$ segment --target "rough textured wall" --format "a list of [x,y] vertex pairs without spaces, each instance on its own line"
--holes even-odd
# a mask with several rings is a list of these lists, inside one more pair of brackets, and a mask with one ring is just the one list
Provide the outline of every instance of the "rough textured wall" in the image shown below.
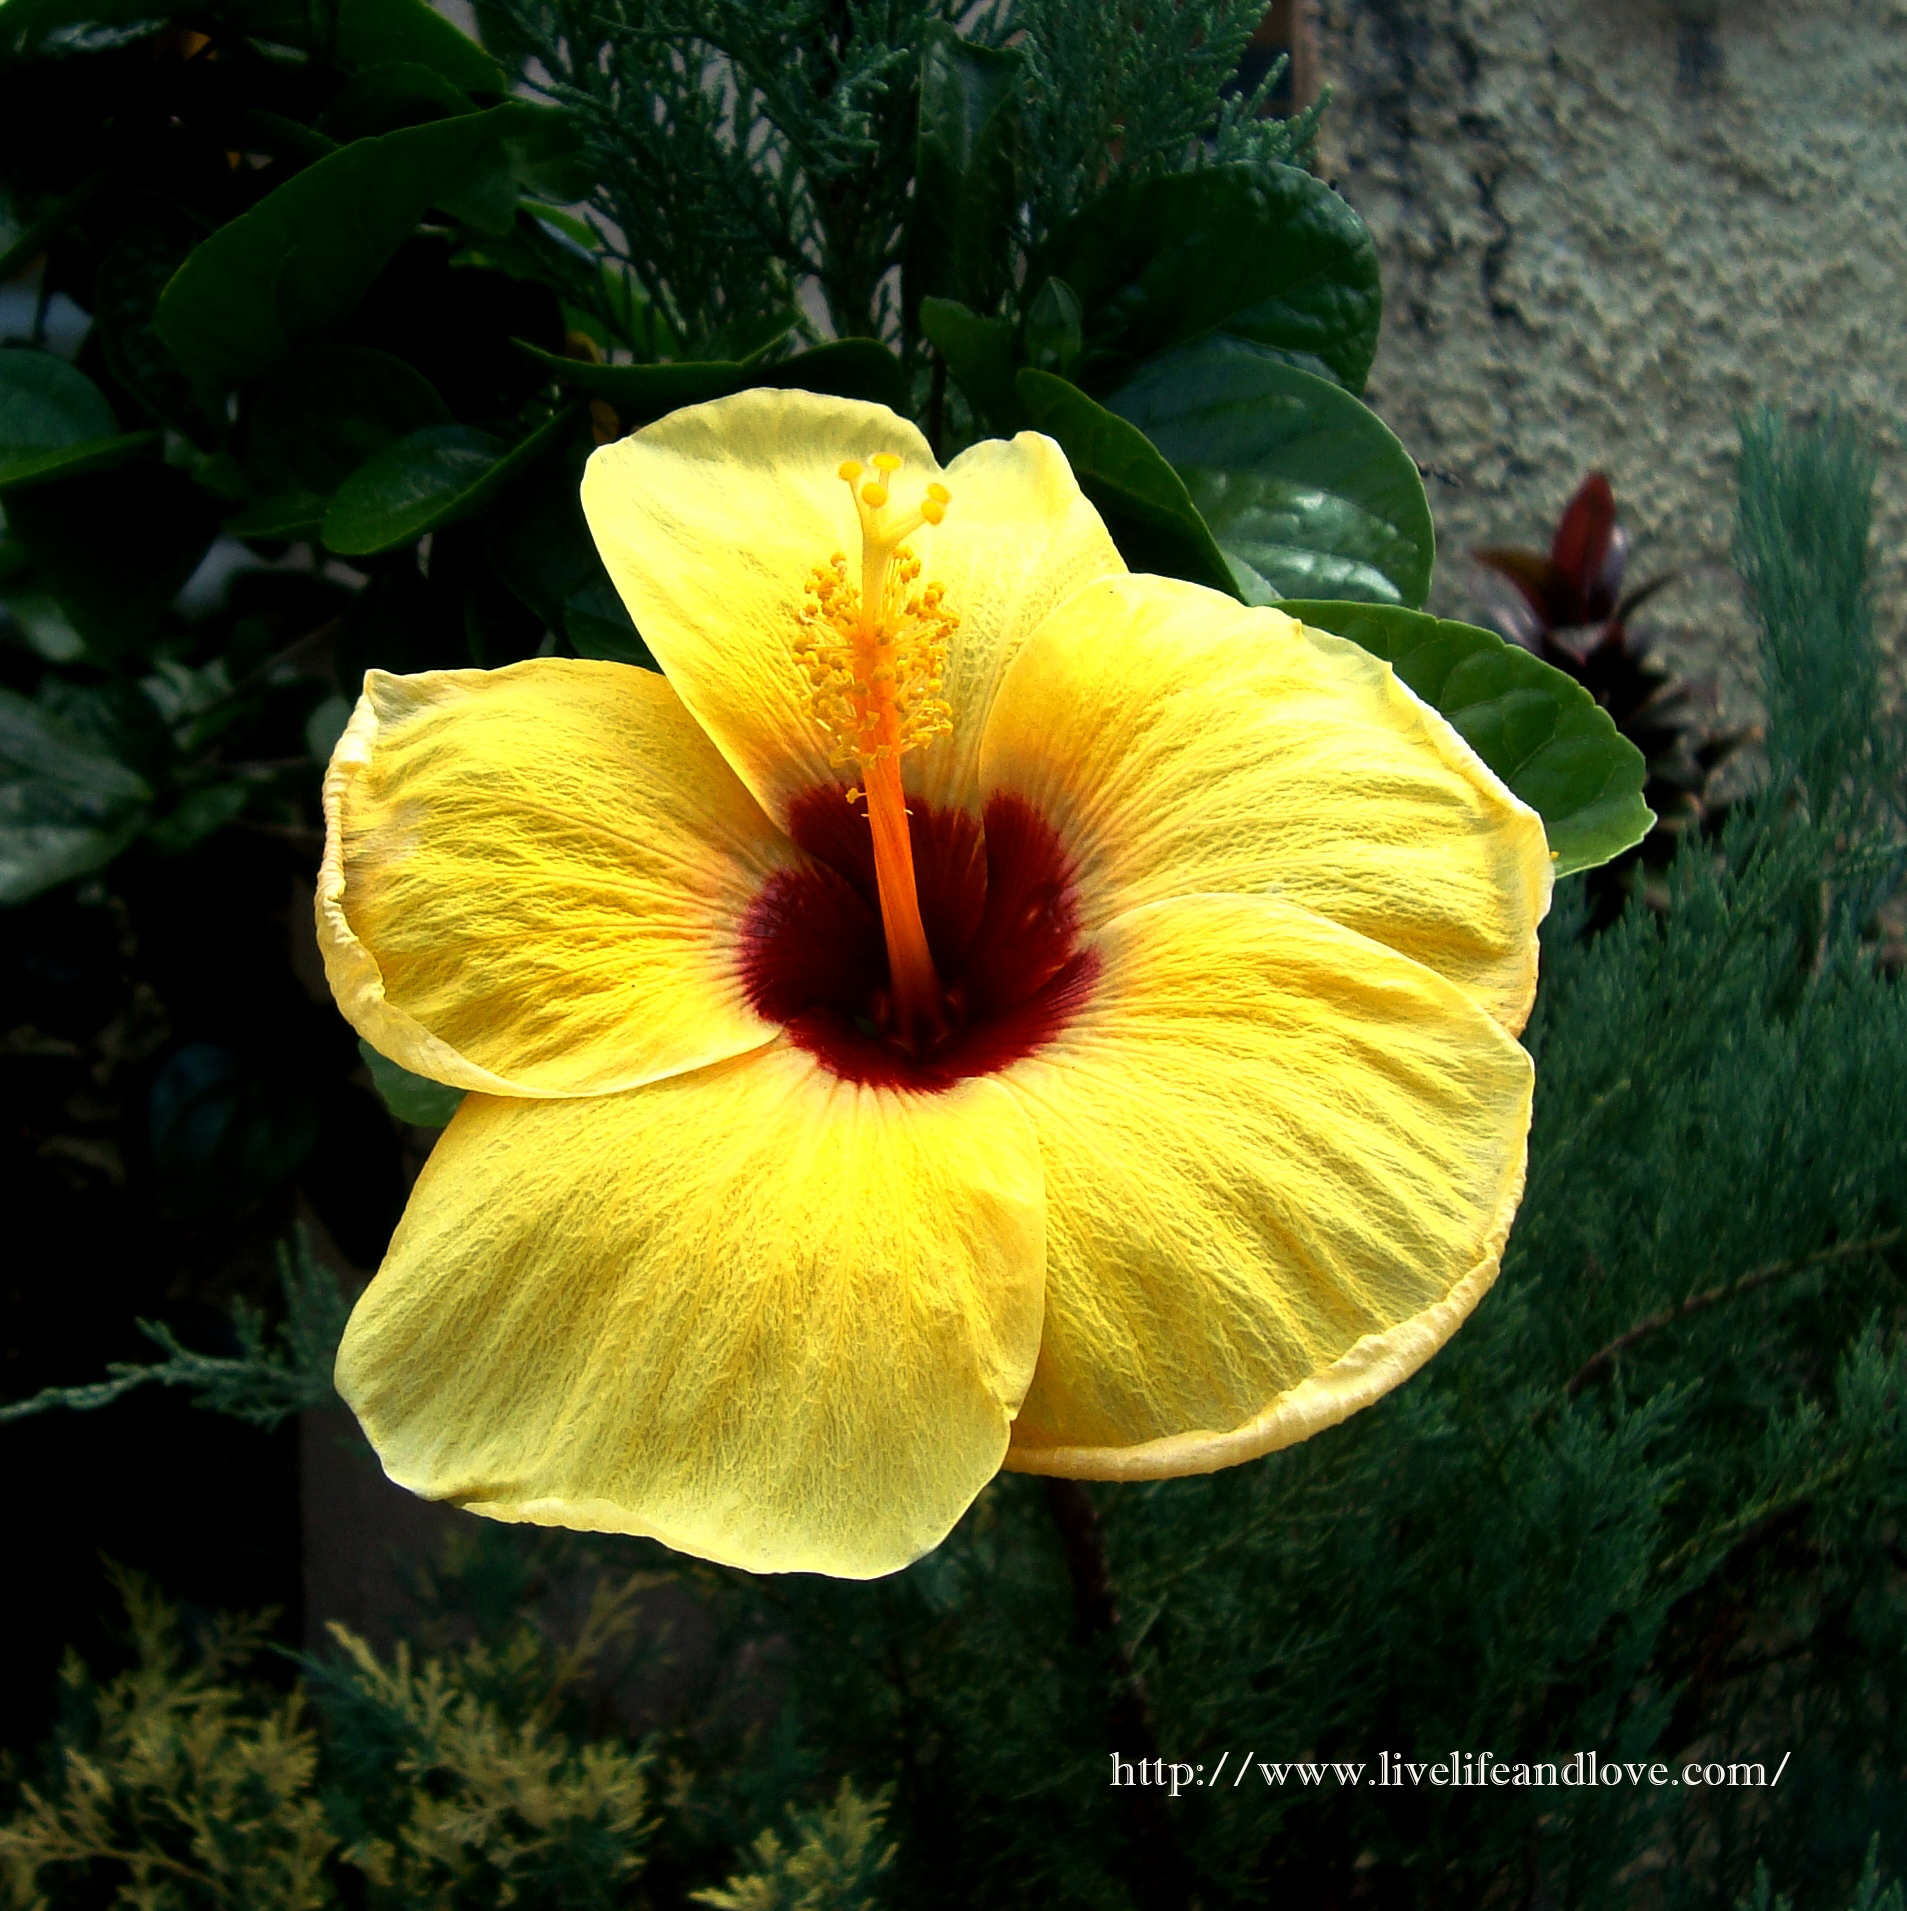
[[1479,542],[1539,543],[1575,481],[1596,464],[1609,471],[1639,548],[1631,575],[1702,566],[1649,620],[1686,668],[1719,674],[1726,709],[1742,712],[1748,696],[1745,614],[1727,567],[1737,411],[1759,401],[1806,413],[1837,397],[1859,413],[1881,446],[1881,628],[1899,646],[1907,615],[1907,0],[1321,0],[1322,73],[1332,89],[1322,167],[1371,224],[1385,259],[1387,318],[1368,397],[1424,465],[1441,543],[1437,608],[1474,616],[1484,584],[1463,553]]

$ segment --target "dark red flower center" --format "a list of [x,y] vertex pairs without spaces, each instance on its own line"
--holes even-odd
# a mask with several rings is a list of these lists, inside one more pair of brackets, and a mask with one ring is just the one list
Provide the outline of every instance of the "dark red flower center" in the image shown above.
[[1100,962],[1095,952],[1080,948],[1072,866],[1054,829],[1017,796],[994,796],[979,823],[962,811],[910,804],[909,831],[922,921],[941,987],[936,1025],[903,1032],[895,1015],[867,816],[831,784],[808,792],[793,805],[789,831],[808,859],[802,868],[779,873],[767,883],[742,925],[741,970],[750,1003],[840,1078],[877,1085],[938,1091],[968,1077],[996,1072],[1052,1040],[1088,1001]]

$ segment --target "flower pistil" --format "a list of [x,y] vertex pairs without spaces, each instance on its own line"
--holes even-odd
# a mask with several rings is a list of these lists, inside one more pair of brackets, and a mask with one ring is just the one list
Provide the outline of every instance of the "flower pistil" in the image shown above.
[[921,584],[922,562],[902,541],[920,528],[940,524],[952,499],[945,485],[930,482],[911,514],[891,506],[891,483],[902,461],[892,453],[878,453],[868,466],[850,458],[837,469],[854,500],[863,536],[859,582],[851,578],[846,554],[838,551],[809,575],[794,650],[809,679],[811,712],[831,743],[831,767],[858,766],[862,784],[846,792],[849,803],[865,798],[873,842],[875,870],[893,994],[891,1038],[911,1048],[941,1032],[941,990],[921,918],[899,759],[952,730],[952,711],[941,690],[948,639],[959,624],[938,583]]

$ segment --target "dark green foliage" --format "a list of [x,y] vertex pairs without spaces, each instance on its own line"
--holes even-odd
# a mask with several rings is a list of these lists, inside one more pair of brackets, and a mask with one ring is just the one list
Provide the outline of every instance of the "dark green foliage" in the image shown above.
[[1023,0],[1015,15],[1024,27],[1027,80],[1026,139],[1032,230],[1036,236],[1051,230],[1101,188],[1184,169],[1202,139],[1214,138],[1216,158],[1279,162],[1303,159],[1315,131],[1316,112],[1289,123],[1267,122],[1256,115],[1279,75],[1270,73],[1256,95],[1219,101],[1264,10],[1256,0],[1194,0],[1109,8],[1095,0]]
[[1060,442],[1082,487],[1120,542],[1122,551],[1138,568],[1182,576],[1221,590],[1230,582],[1223,555],[1196,509],[1180,474],[1138,427],[1101,406],[1062,377],[1031,365],[1018,372],[1013,385],[1017,401],[1032,425]]
[[47,1389],[23,1401],[0,1405],[0,1425],[57,1409],[88,1412],[108,1405],[133,1389],[151,1384],[192,1389],[194,1404],[267,1429],[304,1410],[328,1406],[335,1399],[330,1372],[350,1303],[336,1277],[313,1261],[307,1233],[301,1227],[277,1253],[284,1316],[273,1339],[258,1311],[240,1299],[231,1309],[237,1354],[211,1355],[182,1347],[175,1332],[163,1323],[139,1322],[140,1331],[168,1357],[159,1364],[115,1363],[106,1381]]
[[1817,817],[1898,799],[1898,736],[1882,715],[1879,652],[1872,640],[1872,609],[1864,557],[1870,537],[1875,459],[1870,445],[1844,423],[1802,439],[1783,431],[1779,418],[1762,411],[1743,426],[1744,491],[1736,554],[1743,576],[1766,613],[1769,650],[1765,697],[1770,754],[1794,769]]
[[[186,1639],[175,1614],[136,1577],[113,1573],[128,1616],[132,1665],[101,1684],[74,1658],[62,1672],[64,1723],[33,1774],[0,1803],[0,1903],[30,1911],[109,1903],[165,1911],[423,1911],[596,1911],[651,1902],[643,1875],[661,1811],[694,1811],[679,1772],[658,1798],[649,1753],[577,1735],[571,1703],[576,1685],[627,1624],[627,1594],[597,1600],[575,1637],[561,1640],[521,1623],[504,1638],[417,1661],[403,1644],[386,1658],[340,1627],[330,1656],[305,1665],[306,1683],[287,1692],[257,1675],[262,1626],[227,1620]],[[888,1863],[881,1806],[843,1783],[829,1805],[790,1814],[791,1844],[771,1825],[694,1900],[734,1911],[875,1911],[878,1878]]]
[[[482,14],[492,41],[541,67],[543,91],[572,115],[584,138],[603,227],[619,235],[620,264],[637,287],[641,338],[617,324],[618,335],[650,357],[724,358],[795,323],[797,282],[813,275],[838,334],[881,337],[897,318],[885,278],[904,256],[907,189],[913,171],[917,77],[924,32],[968,12],[950,0],[919,0],[899,8],[830,8],[799,0],[490,0]],[[985,43],[999,36],[998,7],[967,33]],[[616,323],[614,297],[597,293],[604,321]]]
[[1117,389],[1148,359],[1211,336],[1247,343],[1361,391],[1375,352],[1382,307],[1376,246],[1360,218],[1320,181],[1296,166],[1241,162],[1141,178],[1106,191],[1056,231],[1038,253],[1028,275],[1036,284],[1058,277],[1094,316],[1081,341],[1080,381],[1097,394]]
[[1291,597],[1357,600],[1419,608],[1428,594],[1436,542],[1429,510],[1412,458],[1379,419],[1340,386],[1242,340],[1213,336],[1150,362],[1106,402],[1113,410],[1139,426],[1178,470],[1226,557],[1237,594],[1255,604]]

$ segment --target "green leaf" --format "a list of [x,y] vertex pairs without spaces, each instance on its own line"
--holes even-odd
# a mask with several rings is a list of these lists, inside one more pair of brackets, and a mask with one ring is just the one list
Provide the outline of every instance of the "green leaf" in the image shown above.
[[259,542],[307,542],[321,540],[323,521],[331,499],[325,494],[299,491],[282,493],[249,503],[227,520],[224,529],[235,538]]
[[938,350],[982,425],[999,434],[1009,433],[1017,421],[1015,327],[1011,319],[980,316],[958,301],[930,297],[922,299],[918,318],[922,332]]
[[1015,388],[1020,407],[1033,427],[1058,440],[1085,494],[1103,516],[1132,568],[1183,577],[1237,596],[1232,574],[1181,478],[1144,433],[1053,374],[1026,367],[1017,374]]
[[409,434],[370,459],[340,485],[323,519],[324,543],[342,556],[367,555],[389,550],[474,514],[551,449],[576,424],[576,411],[560,411],[513,449],[496,437],[464,425],[434,425]]
[[1108,403],[1145,433],[1178,471],[1230,563],[1240,594],[1253,603],[1309,595],[1421,606],[1428,591],[1436,547],[1429,507],[1414,461],[1376,415],[1342,388],[1251,347],[1210,339],[1148,365]]
[[[124,162],[115,160],[97,170],[20,229],[9,232],[0,247],[0,283],[6,282],[48,248],[50,242],[64,233],[99,196],[119,183],[124,170]],[[11,12],[0,16],[0,48],[4,48],[6,23],[12,17]]]
[[241,814],[250,796],[250,786],[240,782],[206,784],[186,792],[168,813],[145,824],[145,837],[161,854],[171,855],[185,853]]
[[1079,367],[1084,354],[1083,309],[1078,296],[1063,279],[1048,276],[1027,308],[1022,338],[1023,356],[1027,364],[1077,383]]
[[303,1223],[294,1223],[291,1239],[276,1250],[286,1313],[273,1342],[267,1340],[260,1311],[239,1298],[229,1308],[238,1355],[209,1355],[182,1346],[172,1329],[161,1323],[137,1320],[139,1331],[167,1358],[149,1363],[108,1362],[106,1380],[77,1386],[47,1387],[24,1400],[0,1404],[0,1425],[56,1410],[93,1412],[145,1384],[192,1388],[194,1404],[270,1430],[295,1413],[336,1405],[332,1367],[351,1305],[335,1274],[316,1265]]
[[34,703],[10,691],[0,690],[0,903],[16,903],[63,882],[91,873],[112,860],[139,829],[152,798],[144,780],[120,761],[90,746],[75,730]]
[[219,415],[154,327],[154,316],[165,287],[198,238],[187,220],[176,216],[144,218],[124,228],[109,246],[94,276],[93,316],[107,364],[117,381],[155,417],[203,440],[218,436]]
[[45,661],[57,664],[69,664],[83,659],[86,648],[84,640],[73,627],[56,599],[48,591],[9,591],[4,603],[4,612],[31,649]]
[[310,0],[197,0],[187,9],[161,0],[0,0],[0,58],[38,51],[49,37],[69,27],[151,22],[155,28],[177,14],[271,43],[326,54],[350,73],[393,61],[415,62],[431,68],[465,91],[502,93],[508,83],[494,59],[424,0],[337,0],[336,6],[314,6]]
[[348,316],[377,275],[432,206],[479,202],[487,219],[501,211],[504,231],[514,217],[515,193],[511,141],[544,139],[544,109],[513,100],[488,110],[354,142],[305,168],[249,211],[216,231],[192,253],[167,287],[155,317],[158,330],[189,370],[234,382],[256,377]]
[[251,405],[247,434],[247,472],[262,503],[246,515],[266,519],[277,506],[281,517],[300,498],[321,520],[329,495],[369,458],[411,432],[451,422],[449,410],[428,379],[396,355],[361,346],[320,344],[299,353],[276,372]]
[[581,446],[571,452],[561,482],[539,479],[514,487],[497,501],[486,520],[488,556],[495,574],[552,630],[563,632],[579,655],[657,668],[611,582],[584,519],[580,500]]
[[1580,683],[1490,632],[1411,610],[1336,601],[1290,600],[1278,607],[1306,624],[1345,637],[1392,664],[1402,682],[1443,714],[1498,777],[1541,816],[1559,877],[1604,864],[1641,840],[1655,820],[1641,796],[1647,770],[1642,756]]
[[219,529],[219,506],[189,476],[163,463],[145,462],[7,493],[9,529],[27,549],[41,584],[56,596],[69,619],[98,657],[113,658],[135,651],[149,637],[210,546]]
[[429,67],[401,61],[374,66],[356,75],[332,99],[317,121],[317,131],[339,145],[416,125],[468,114],[476,110],[468,95]]
[[463,1097],[463,1091],[411,1073],[360,1039],[358,1046],[378,1094],[392,1115],[400,1121],[419,1127],[442,1128],[450,1121]]
[[1100,394],[1123,382],[1142,361],[1219,330],[1243,338],[1360,391],[1374,356],[1381,317],[1381,289],[1376,248],[1361,218],[1320,179],[1293,166],[1230,164],[1134,182],[1101,195],[1061,228],[1034,263],[1027,283],[1055,274],[1072,286],[1086,311],[1084,386]]
[[424,67],[465,93],[502,94],[508,90],[506,77],[492,56],[424,0],[340,0],[337,15],[336,57],[340,66],[357,73],[396,62]]
[[984,308],[1005,288],[1009,233],[1019,210],[1014,156],[1019,132],[1018,77],[1022,58],[1016,50],[984,48],[964,41],[951,24],[940,20],[929,25],[922,55],[915,180],[908,266],[910,304],[927,295],[945,295]]
[[[174,10],[160,0],[0,0],[0,60],[42,55],[64,32],[83,27],[123,27],[148,24],[156,32]],[[282,44],[305,46],[309,42],[310,8],[306,0],[205,0],[191,9],[193,17]]]
[[858,338],[833,341],[772,365],[735,360],[633,365],[602,364],[559,356],[517,340],[519,350],[575,390],[611,403],[627,429],[678,409],[756,387],[798,389],[872,400],[904,412],[909,396],[906,376],[894,355],[876,341]]
[[50,352],[0,348],[0,489],[40,484],[117,464],[157,441],[153,432],[119,433],[111,404],[84,374]]
[[864,337],[834,340],[782,361],[750,366],[748,384],[799,390],[878,402],[903,415],[909,411],[911,395],[907,377],[894,353],[878,342]]
[[195,23],[222,27],[269,43],[328,54],[348,72],[399,59],[430,66],[465,90],[500,93],[507,89],[503,74],[490,55],[422,0],[337,0],[336,6],[315,6],[308,0],[196,0],[188,9],[157,0],[0,0],[0,58],[40,52],[49,39],[68,28],[98,25],[119,26],[150,22],[155,29],[182,12]]
[[158,1072],[148,1099],[148,1132],[152,1166],[164,1210],[182,1219],[201,1219],[240,1212],[290,1175],[314,1146],[320,1125],[316,1103],[307,1086],[287,1075],[265,1073],[255,1064],[213,1043],[193,1042],[175,1050]]

